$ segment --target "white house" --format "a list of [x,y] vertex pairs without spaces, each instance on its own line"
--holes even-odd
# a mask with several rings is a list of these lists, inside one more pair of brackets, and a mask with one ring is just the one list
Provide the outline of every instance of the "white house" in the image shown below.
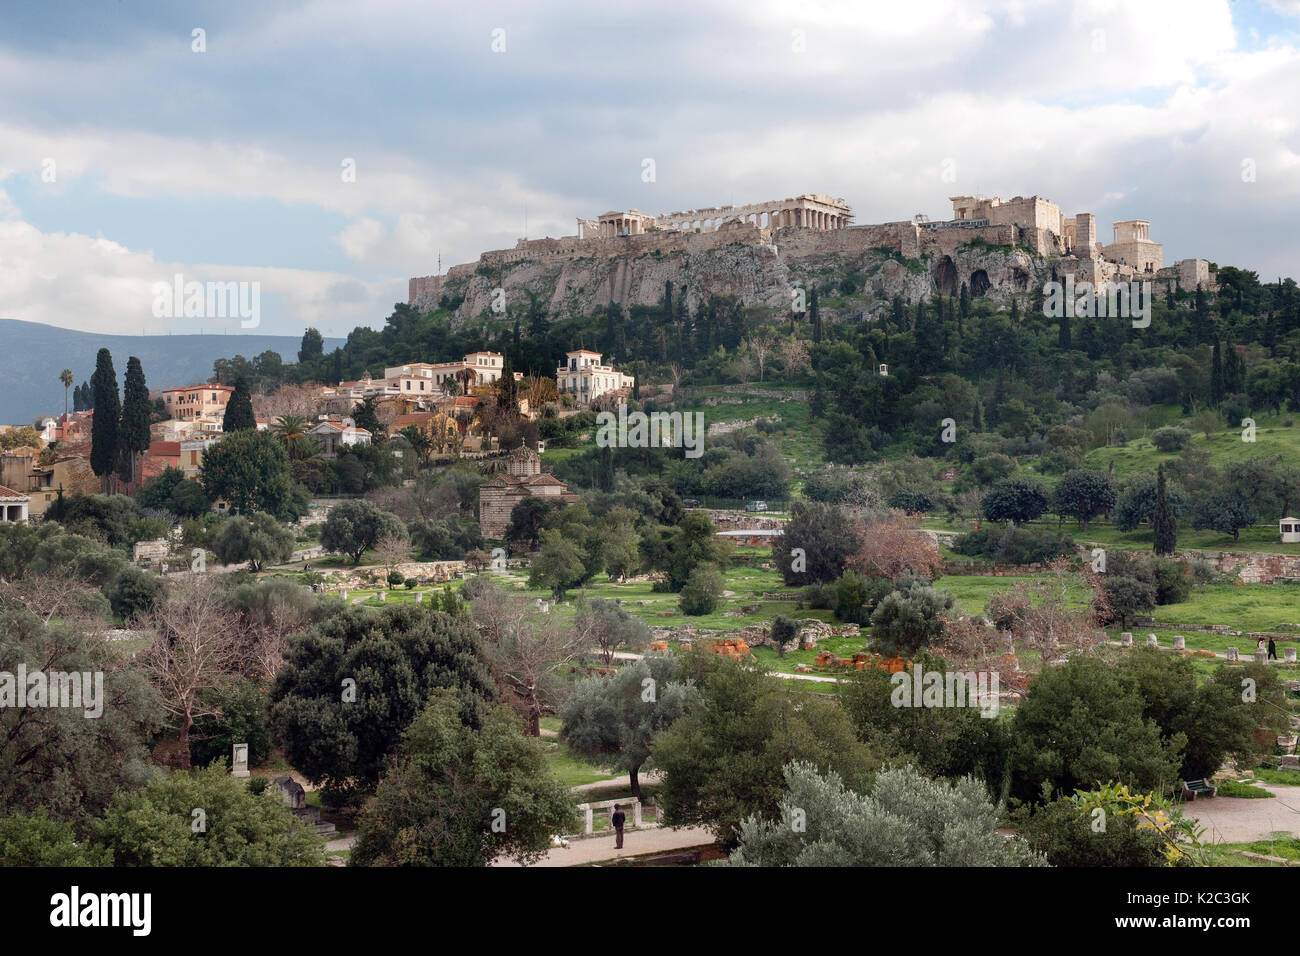
[[28,518],[29,495],[21,493],[0,485],[0,522],[26,522]]
[[1300,519],[1292,517],[1283,517],[1280,522],[1281,543],[1300,543]]
[[344,446],[370,446],[372,437],[368,430],[352,425],[345,425],[332,421],[322,421],[307,431],[307,434],[313,436],[321,442],[323,459],[336,457],[339,449]]
[[635,383],[634,376],[619,373],[612,365],[601,365],[602,353],[583,349],[566,352],[566,363],[556,368],[556,384],[560,394],[571,394],[581,403],[589,403],[604,394],[624,389],[631,389]]

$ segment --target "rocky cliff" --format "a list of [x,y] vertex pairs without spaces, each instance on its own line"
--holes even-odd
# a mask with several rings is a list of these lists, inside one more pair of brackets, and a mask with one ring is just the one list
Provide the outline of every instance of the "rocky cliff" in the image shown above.
[[786,313],[800,290],[817,289],[834,300],[823,304],[826,316],[878,313],[898,294],[909,304],[937,294],[955,294],[964,282],[974,296],[983,295],[1005,305],[1013,294],[1025,297],[1051,277],[1053,259],[1038,257],[1010,244],[991,244],[968,229],[915,236],[904,223],[820,232],[807,229],[781,229],[771,233],[734,222],[711,234],[657,233],[602,240],[537,240],[521,243],[519,248],[483,254],[478,263],[455,267],[442,279],[425,280],[411,303],[419,308],[453,307],[456,323],[492,313],[494,302],[512,309],[536,296],[551,316],[592,314],[612,301],[624,307],[659,305],[668,281],[692,308],[711,295],[732,294],[746,306],[763,306]]

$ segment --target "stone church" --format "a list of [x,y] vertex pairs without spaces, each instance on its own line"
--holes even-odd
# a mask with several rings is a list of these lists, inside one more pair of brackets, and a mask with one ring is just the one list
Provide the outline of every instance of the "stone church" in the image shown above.
[[514,507],[528,497],[539,496],[560,501],[566,504],[577,501],[579,496],[568,491],[567,486],[552,475],[541,472],[541,456],[525,446],[512,451],[508,459],[506,472],[495,476],[480,487],[480,525],[483,538],[500,540],[504,539]]

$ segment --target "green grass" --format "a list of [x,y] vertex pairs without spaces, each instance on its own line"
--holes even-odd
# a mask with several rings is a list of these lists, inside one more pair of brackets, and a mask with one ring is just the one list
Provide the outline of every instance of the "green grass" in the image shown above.
[[[1270,415],[1256,416],[1256,442],[1243,442],[1241,428],[1226,429],[1213,433],[1207,438],[1199,432],[1194,436],[1193,445],[1210,453],[1212,465],[1218,467],[1256,457],[1281,456],[1283,465],[1300,465],[1300,427],[1287,428],[1282,424],[1285,419],[1295,417],[1292,412],[1278,416]],[[1115,478],[1123,478],[1146,472],[1154,472],[1159,464],[1177,457],[1179,453],[1167,454],[1155,449],[1148,440],[1137,438],[1121,446],[1092,449],[1084,458],[1084,467],[1108,470],[1113,461]]]
[[1270,838],[1243,843],[1220,844],[1220,848],[1227,849],[1240,850],[1283,858],[1292,861],[1300,861],[1300,838],[1286,831],[1276,831]]
[[566,787],[573,787],[622,776],[621,771],[596,766],[573,754],[565,742],[548,739],[544,743],[553,744],[547,755],[547,761],[551,769]]
[[1251,799],[1266,798],[1275,798],[1275,794],[1249,783],[1233,780],[1224,780],[1217,784],[1217,797],[1231,797]]
[[1260,767],[1253,770],[1255,778],[1261,781],[1274,784],[1300,787],[1300,771],[1287,769],[1273,769]]

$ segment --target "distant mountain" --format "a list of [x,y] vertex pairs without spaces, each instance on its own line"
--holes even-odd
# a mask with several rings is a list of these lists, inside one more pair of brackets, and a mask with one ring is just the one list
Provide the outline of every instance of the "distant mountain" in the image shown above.
[[[0,318],[0,424],[30,424],[38,414],[58,415],[64,410],[64,389],[57,377],[65,367],[73,371],[76,385],[90,380],[99,348],[111,350],[120,387],[130,355],[140,358],[149,388],[156,389],[205,382],[211,375],[214,360],[240,354],[249,359],[269,349],[277,352],[285,363],[296,363],[301,337],[245,334],[215,335],[107,335],[70,330],[31,322]],[[345,339],[324,339],[326,352],[344,344]]]

